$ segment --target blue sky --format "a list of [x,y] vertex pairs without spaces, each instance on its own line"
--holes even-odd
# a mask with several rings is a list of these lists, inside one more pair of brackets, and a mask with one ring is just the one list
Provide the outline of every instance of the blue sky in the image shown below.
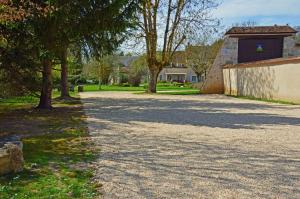
[[223,25],[227,27],[237,23],[241,23],[247,21],[252,21],[257,23],[257,25],[272,25],[276,24],[281,25],[289,24],[292,26],[300,26],[300,0],[221,0],[222,2],[220,6],[214,11],[214,16],[221,19]]

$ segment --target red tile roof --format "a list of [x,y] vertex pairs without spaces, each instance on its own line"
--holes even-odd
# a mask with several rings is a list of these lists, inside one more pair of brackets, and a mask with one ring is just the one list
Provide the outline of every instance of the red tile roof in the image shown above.
[[226,35],[236,35],[253,34],[282,34],[286,33],[291,34],[297,33],[297,31],[289,26],[280,26],[274,25],[276,26],[262,26],[244,27],[234,27],[230,29],[230,30],[226,32]]

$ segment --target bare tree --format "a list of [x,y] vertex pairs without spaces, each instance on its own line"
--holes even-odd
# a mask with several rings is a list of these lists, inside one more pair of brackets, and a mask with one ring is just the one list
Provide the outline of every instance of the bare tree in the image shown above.
[[203,75],[204,75],[206,79],[206,73],[213,64],[216,57],[223,43],[223,40],[218,40],[214,42],[214,43],[210,45],[205,42],[200,43],[199,45],[193,46],[189,45],[186,50],[187,64],[190,67],[194,70],[197,75],[198,80],[200,80]]
[[240,23],[236,23],[231,26],[233,27],[250,27],[257,26],[258,23],[256,21],[252,21],[248,20],[250,21],[245,21]]
[[179,49],[183,45],[186,40],[190,40],[204,28],[218,26],[218,21],[213,18],[210,11],[219,5],[215,2],[217,1],[209,0],[142,0],[140,8],[140,15],[138,19],[138,26],[142,34],[137,34],[145,39],[147,60],[150,76],[148,91],[150,93],[155,93],[158,74],[166,66],[170,64],[170,61],[175,51]]

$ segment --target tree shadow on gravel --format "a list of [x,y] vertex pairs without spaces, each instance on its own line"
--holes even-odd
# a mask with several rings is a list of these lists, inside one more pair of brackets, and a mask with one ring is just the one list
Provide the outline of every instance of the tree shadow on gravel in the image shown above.
[[[300,126],[300,118],[269,113],[273,108],[279,111],[299,109],[299,106],[285,106],[259,103],[249,103],[230,100],[223,102],[214,101],[214,103],[192,100],[144,99],[84,98],[84,108],[90,120],[89,125],[94,141],[103,149],[99,155],[99,159],[95,166],[98,170],[97,180],[104,184],[103,193],[108,198],[207,198],[300,198],[299,184],[300,180],[300,150],[284,148],[284,150],[276,149],[263,149],[262,145],[268,145],[268,143],[255,143],[261,148],[255,148],[252,142],[246,138],[241,142],[232,137],[219,138],[211,133],[208,138],[194,139],[168,134],[151,134],[151,129],[131,131],[128,127],[133,126],[138,122],[159,123],[171,125],[192,125],[196,127],[205,127],[229,129],[245,129],[251,132],[258,129],[262,129],[277,125],[288,126]],[[238,139],[243,139],[241,134]]]
[[[275,108],[285,110],[294,109],[298,108],[297,106],[285,107],[278,105],[243,103],[238,103],[226,102],[222,103],[216,102],[213,103],[188,100],[182,100],[178,101],[174,100],[150,99],[124,99],[102,98],[90,98],[84,100],[86,105],[85,108],[90,117],[107,120],[120,123],[128,123],[132,121],[149,122],[155,122],[169,124],[174,124],[202,126],[217,128],[236,129],[249,129],[264,128],[261,126],[278,125],[289,125],[300,126],[300,117],[288,117],[280,115],[265,113],[255,113],[254,110],[271,110]],[[244,112],[236,112],[241,110]]]
[[[108,184],[112,179],[115,185],[114,189],[122,191],[136,191],[135,195],[146,196],[152,198],[156,198],[155,192],[160,189],[163,197],[177,196],[179,198],[190,198],[202,196],[204,198],[218,198],[227,191],[232,190],[229,196],[223,198],[251,198],[255,197],[262,198],[299,198],[300,192],[298,185],[300,178],[300,159],[297,153],[290,152],[287,154],[270,154],[260,151],[250,150],[242,150],[233,146],[229,146],[222,142],[215,143],[184,141],[177,139],[160,136],[153,136],[133,137],[129,135],[118,137],[118,134],[100,134],[96,139],[119,140],[124,150],[119,150],[101,153],[101,161],[110,163],[103,165],[98,165],[101,170],[102,180]],[[153,186],[145,187],[145,184]],[[181,188],[176,188],[176,185]]]

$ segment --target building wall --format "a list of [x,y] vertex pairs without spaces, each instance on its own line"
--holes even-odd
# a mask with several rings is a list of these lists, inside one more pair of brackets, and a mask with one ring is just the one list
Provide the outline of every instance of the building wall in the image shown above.
[[[195,76],[196,76],[197,79],[197,77],[196,73],[190,68],[164,68],[160,73],[158,76],[158,81],[167,81],[166,76],[167,78],[166,74],[172,74],[170,73],[179,74],[185,74],[186,76],[185,80],[188,82],[192,82],[192,77]],[[199,80],[195,81],[198,82],[198,81]]]
[[291,102],[300,103],[300,58],[298,63],[285,64],[270,66],[261,66],[237,68],[227,68],[223,69],[224,79],[225,94],[229,95],[248,96],[252,97],[269,99],[282,100]]
[[207,78],[203,85],[201,89],[202,93],[211,94],[223,94],[224,90],[223,75],[222,71],[223,65],[228,64],[237,64],[238,62],[238,38],[235,38],[225,37],[223,45],[216,58],[212,66],[207,75]]
[[300,46],[296,45],[296,36],[291,36],[289,37],[285,37],[284,39],[283,56],[283,57],[300,56]]
[[[233,38],[226,36],[224,42],[224,43],[220,51],[215,60],[213,65],[209,71],[206,80],[200,89],[203,93],[210,94],[223,94],[224,92],[224,87],[223,72],[222,70],[224,65],[231,64],[237,64],[238,62],[238,45],[239,39],[237,38]],[[295,36],[291,36],[289,37],[285,37],[283,43],[284,41],[283,48],[283,57],[298,56],[300,56],[300,46],[297,46],[295,40]]]

